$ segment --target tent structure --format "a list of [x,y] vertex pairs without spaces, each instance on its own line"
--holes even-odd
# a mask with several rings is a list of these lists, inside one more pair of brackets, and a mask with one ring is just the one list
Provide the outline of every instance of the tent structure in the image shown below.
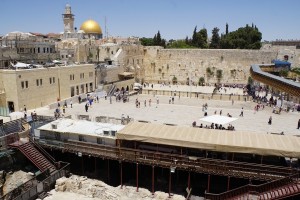
[[173,146],[192,148],[222,152],[232,152],[252,154],[263,155],[271,155],[295,158],[300,158],[300,137],[285,135],[278,135],[258,133],[252,133],[249,131],[231,131],[214,129],[198,128],[178,126],[173,126],[150,123],[135,122],[131,122],[122,129],[117,132],[117,139],[123,140],[144,142],[145,143],[159,144]]
[[15,63],[17,64],[11,64],[13,67],[18,68],[30,68],[30,64],[23,63],[19,62]]
[[233,121],[237,120],[238,118],[229,117],[220,115],[210,115],[212,116],[208,116],[200,119],[202,121],[208,122],[211,123],[225,125],[223,124],[231,123]]

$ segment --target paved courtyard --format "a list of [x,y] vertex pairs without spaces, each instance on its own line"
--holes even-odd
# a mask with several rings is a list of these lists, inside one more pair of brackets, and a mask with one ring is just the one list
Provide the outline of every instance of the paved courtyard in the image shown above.
[[[154,97],[151,95],[140,95],[130,96],[129,102],[116,102],[115,97],[112,98],[112,105],[109,99],[100,98],[99,103],[93,103],[92,107],[89,108],[88,112],[85,111],[85,103],[77,104],[79,103],[74,104],[72,109],[69,104],[65,115],[71,115],[75,118],[78,115],[84,115],[88,114],[93,119],[97,116],[106,116],[119,118],[123,115],[126,117],[134,118],[134,120],[141,120],[148,121],[152,123],[163,123],[176,124],[182,126],[192,126],[192,122],[195,121],[199,126],[201,122],[204,125],[210,125],[210,123],[200,121],[200,118],[204,118],[204,113],[202,110],[202,105],[206,103],[208,104],[208,116],[213,115],[216,110],[218,115],[222,109],[222,115],[227,115],[227,113],[238,119],[231,123],[237,131],[247,131],[261,133],[279,133],[284,132],[285,135],[300,135],[300,130],[296,129],[300,114],[297,112],[281,112],[281,114],[273,114],[271,107],[265,107],[265,109],[254,113],[254,108],[257,103],[249,102],[235,101],[233,105],[231,101],[211,100],[207,100],[185,97],[175,97],[174,104],[169,104],[170,97],[158,95]],[[47,106],[42,108],[36,109],[37,115],[54,115],[54,109],[49,109]],[[137,98],[141,103],[140,108],[136,108],[135,102]],[[239,117],[242,106],[244,109],[244,117]],[[268,126],[268,120],[271,115],[272,117],[272,124]],[[150,108],[149,104],[149,99],[153,100]],[[156,103],[156,98],[159,98],[159,104]],[[147,103],[146,108],[144,104],[145,99]]]

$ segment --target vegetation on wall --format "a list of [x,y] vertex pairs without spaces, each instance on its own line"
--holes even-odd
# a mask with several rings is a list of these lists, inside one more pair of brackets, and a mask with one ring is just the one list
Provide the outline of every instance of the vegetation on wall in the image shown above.
[[220,29],[215,26],[211,32],[211,38],[209,42],[208,32],[206,28],[203,28],[198,31],[196,26],[192,32],[192,36],[190,39],[188,36],[184,39],[176,40],[170,39],[167,44],[166,39],[163,39],[159,31],[155,34],[153,38],[146,38],[144,37],[140,39],[141,44],[145,46],[161,46],[167,48],[200,48],[204,49],[208,48],[215,49],[261,49],[261,44],[262,34],[257,27],[253,23],[250,27],[247,23],[245,27],[241,27],[234,31],[229,32],[229,26],[226,22],[226,32],[220,35],[219,33]]

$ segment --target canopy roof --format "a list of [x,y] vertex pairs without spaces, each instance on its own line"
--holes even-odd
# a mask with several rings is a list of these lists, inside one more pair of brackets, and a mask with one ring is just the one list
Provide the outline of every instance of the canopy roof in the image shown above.
[[211,129],[173,126],[163,125],[157,124],[136,122],[132,122],[117,132],[117,139],[137,141],[149,143],[192,148],[209,150],[211,151],[226,152],[247,153],[261,155],[271,155],[296,158],[300,158],[300,137],[281,135],[263,134],[244,132]]
[[212,116],[208,116],[200,119],[202,121],[208,122],[211,123],[219,124],[223,125],[231,122],[237,120],[237,118],[230,117],[219,115],[210,115]]

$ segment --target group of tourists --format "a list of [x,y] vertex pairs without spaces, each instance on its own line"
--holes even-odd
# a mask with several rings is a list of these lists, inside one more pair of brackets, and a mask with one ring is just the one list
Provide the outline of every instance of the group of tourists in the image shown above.
[[213,123],[209,126],[207,125],[203,126],[202,122],[199,127],[198,125],[197,127],[196,121],[193,121],[192,126],[192,127],[201,128],[212,129],[227,130],[235,130],[234,125],[233,127],[230,123],[227,127],[227,128],[220,124],[217,124]]

